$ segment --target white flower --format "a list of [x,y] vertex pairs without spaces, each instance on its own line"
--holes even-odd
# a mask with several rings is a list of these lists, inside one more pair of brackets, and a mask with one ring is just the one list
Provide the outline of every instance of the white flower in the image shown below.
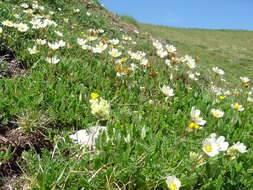
[[115,45],[119,44],[119,40],[117,39],[116,39],[109,40],[110,43],[114,45]]
[[228,149],[227,153],[230,155],[236,154],[237,152],[242,153],[246,153],[248,151],[247,148],[243,143],[238,142],[234,144],[230,147]]
[[141,59],[140,64],[146,66],[148,63],[148,59],[144,58],[145,59]]
[[146,55],[146,53],[141,51],[134,52],[128,51],[128,53],[131,57],[131,59],[139,60],[143,59]]
[[127,41],[131,41],[133,39],[129,36],[124,35],[123,34],[122,39]]
[[190,69],[194,69],[196,67],[195,60],[191,61],[186,62],[187,65]]
[[94,41],[98,38],[95,36],[89,36],[88,35],[87,40],[92,41]]
[[253,103],[253,98],[249,97],[247,99],[248,102]]
[[56,50],[61,47],[59,43],[55,42],[56,43],[52,43],[48,42],[48,46],[53,50]]
[[21,24],[17,24],[15,27],[19,30],[18,31],[22,32],[26,32],[29,28],[27,24],[19,23]]
[[58,42],[59,46],[62,47],[66,46],[66,42],[62,40],[61,40],[59,41]]
[[36,43],[40,45],[44,45],[48,42],[44,39],[38,39],[37,38]]
[[233,104],[231,104],[231,108],[239,111],[243,111],[244,110],[243,106],[237,103]]
[[224,116],[224,112],[222,110],[216,109],[211,109],[211,113],[214,117],[219,118],[223,117]]
[[162,93],[169,97],[174,96],[174,90],[168,86],[166,86],[164,85],[161,89]]
[[190,112],[191,118],[191,120],[198,125],[202,126],[206,124],[206,121],[201,117],[200,116],[201,111],[197,109],[194,108],[196,107],[192,107],[191,110],[191,114]]
[[47,57],[46,60],[47,62],[52,64],[56,64],[61,60],[56,57]]
[[69,136],[72,140],[76,143],[90,147],[94,147],[95,145],[95,141],[99,136],[102,132],[107,130],[107,128],[102,126],[95,126],[85,130],[80,130],[76,132],[76,133]]
[[122,51],[121,53],[118,49],[113,49],[115,48],[111,49],[108,53],[113,57],[118,57],[122,55]]
[[77,43],[81,46],[85,45],[87,41],[86,39],[78,38],[77,39]]
[[63,33],[59,31],[54,31],[59,37],[63,37]]
[[165,58],[164,57],[168,56],[168,52],[163,49],[159,49],[156,51],[157,55],[161,58]]
[[213,67],[212,70],[216,73],[220,75],[224,75],[225,73],[223,70],[217,67]]
[[227,142],[225,142],[225,137],[223,136],[221,136],[217,138],[216,141],[216,142],[219,147],[219,151],[226,151],[228,149],[229,143]]
[[90,12],[86,12],[86,15],[89,16],[92,14]]
[[25,3],[21,3],[23,4],[20,4],[20,6],[26,9],[30,6],[29,5]]
[[175,176],[168,176],[166,179],[166,183],[169,189],[172,190],[179,190],[179,189],[181,186],[181,181]]
[[28,48],[29,53],[31,54],[35,54],[39,53],[39,49],[38,51],[36,46],[33,46],[33,48]]
[[185,56],[181,58],[181,60],[184,64],[185,62],[189,68],[192,69],[196,67],[195,59],[194,59],[190,56],[189,55],[185,55]]
[[247,83],[250,82],[250,79],[247,77],[240,77],[240,78],[243,83]]
[[80,9],[74,9],[74,13],[79,13],[80,11]]
[[208,156],[213,157],[219,154],[219,145],[217,143],[215,138],[208,138],[203,141],[202,149]]
[[101,42],[100,43],[95,46],[97,47],[93,47],[92,50],[93,53],[102,53],[108,46],[108,45]]
[[10,27],[14,27],[15,24],[11,21],[7,20],[4,21],[0,23],[2,24],[2,25]]
[[172,45],[166,45],[166,48],[169,53],[173,53],[177,51],[176,47],[175,47]]
[[157,40],[155,40],[154,42],[153,40],[153,45],[157,50],[162,49],[163,49],[163,47],[162,43]]

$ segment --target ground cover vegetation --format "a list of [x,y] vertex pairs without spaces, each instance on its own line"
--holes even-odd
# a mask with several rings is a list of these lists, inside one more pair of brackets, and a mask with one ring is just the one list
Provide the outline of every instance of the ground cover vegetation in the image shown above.
[[253,123],[253,91],[249,72],[241,72],[235,81],[231,81],[235,76],[220,68],[219,63],[213,62],[209,72],[205,69],[204,54],[192,56],[179,51],[171,36],[157,39],[131,18],[126,16],[115,16],[103,7],[97,0],[42,0],[38,1],[26,0],[0,1],[0,62],[1,66],[0,95],[0,184],[2,189],[96,189],[168,189],[172,190],[195,189],[253,189],[253,157],[252,149],[253,135],[252,131]]

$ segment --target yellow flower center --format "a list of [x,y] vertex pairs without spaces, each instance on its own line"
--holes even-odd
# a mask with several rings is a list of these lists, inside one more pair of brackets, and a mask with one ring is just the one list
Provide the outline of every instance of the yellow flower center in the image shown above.
[[199,125],[193,122],[192,122],[189,124],[189,128],[194,129],[199,129],[201,127]]
[[234,106],[234,110],[235,109],[239,110],[241,107],[241,105],[237,104],[235,104]]
[[212,152],[212,146],[210,145],[206,145],[205,148],[206,151],[208,152]]
[[176,184],[175,183],[171,183],[169,186],[170,190],[177,190],[178,189]]
[[95,93],[91,93],[91,98],[94,100],[98,98],[99,96],[99,94]]
[[225,96],[220,96],[220,98],[219,96],[220,100],[224,100],[225,98]]

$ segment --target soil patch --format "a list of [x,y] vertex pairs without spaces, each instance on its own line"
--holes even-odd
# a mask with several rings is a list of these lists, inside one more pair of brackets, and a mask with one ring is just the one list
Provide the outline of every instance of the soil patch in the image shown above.
[[15,55],[14,51],[10,50],[7,46],[3,45],[0,44],[0,78],[8,78],[13,77],[17,75],[24,75],[25,73],[25,69],[22,63],[18,61],[15,59]]
[[21,156],[23,151],[30,151],[28,150],[33,149],[39,154],[41,153],[41,149],[44,148],[50,150],[54,147],[53,146],[51,142],[47,140],[43,134],[39,132],[32,132],[28,133],[16,128],[15,129],[15,124],[9,124],[4,126],[0,126],[0,153],[7,152],[9,149],[11,157],[6,161],[2,163],[0,159],[0,189],[5,189],[4,187],[12,181],[18,179],[17,177],[22,174],[22,171],[20,167],[19,163],[21,160]]

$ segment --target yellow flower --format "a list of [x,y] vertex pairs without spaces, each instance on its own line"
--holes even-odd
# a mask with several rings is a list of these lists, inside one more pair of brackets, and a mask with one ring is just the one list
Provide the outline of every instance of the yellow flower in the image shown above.
[[189,125],[189,128],[194,129],[200,129],[200,126],[197,124],[193,122],[192,121]]
[[225,98],[225,96],[220,96],[219,98],[220,100],[224,100]]
[[91,95],[91,99],[95,100],[96,99],[99,97],[99,94],[95,93],[91,93],[90,97]]

